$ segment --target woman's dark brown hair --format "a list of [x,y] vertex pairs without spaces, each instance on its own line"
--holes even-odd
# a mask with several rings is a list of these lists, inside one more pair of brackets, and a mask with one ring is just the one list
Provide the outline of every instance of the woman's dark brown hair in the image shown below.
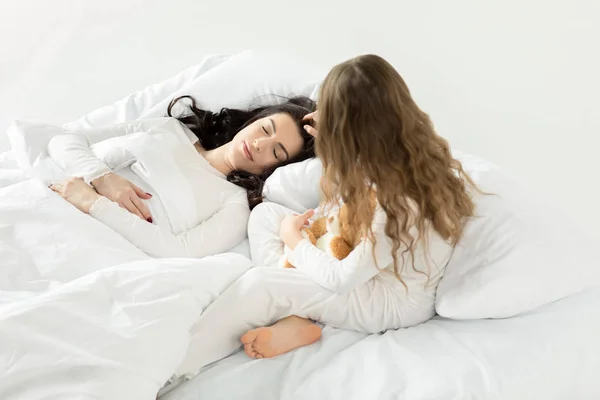
[[[287,99],[283,103],[252,108],[246,110],[227,108],[223,108],[216,113],[199,108],[194,97],[187,95],[175,98],[168,107],[167,112],[168,116],[172,117],[172,110],[175,104],[184,98],[190,100],[189,113],[175,117],[185,125],[198,137],[200,145],[206,150],[213,150],[231,141],[240,130],[257,120],[274,114],[283,113],[287,114],[293,118],[297,125],[299,133],[304,141],[301,153],[278,166],[281,166],[315,157],[314,148],[314,138],[302,128],[307,123],[302,121],[305,115],[315,110],[316,106],[315,102],[306,97],[295,97]],[[233,171],[228,174],[227,180],[247,190],[249,204],[251,209],[263,201],[263,189],[265,181],[276,168],[271,168],[259,176],[245,171]]]

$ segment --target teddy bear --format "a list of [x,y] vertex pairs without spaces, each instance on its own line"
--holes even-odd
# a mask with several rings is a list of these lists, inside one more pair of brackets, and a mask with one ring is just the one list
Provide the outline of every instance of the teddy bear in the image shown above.
[[[302,232],[302,236],[318,248],[339,260],[346,258],[352,251],[357,243],[355,230],[351,228],[349,221],[347,207],[343,204],[339,209],[339,213],[328,216],[321,217],[313,221],[307,228],[303,228]],[[282,257],[279,264],[284,268],[295,268],[288,260],[290,249],[286,246]]]

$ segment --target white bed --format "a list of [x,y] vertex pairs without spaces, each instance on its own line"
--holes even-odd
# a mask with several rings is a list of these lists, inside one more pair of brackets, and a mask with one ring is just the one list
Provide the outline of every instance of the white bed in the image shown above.
[[240,353],[221,361],[163,398],[169,400],[214,399],[509,399],[600,399],[600,390],[597,379],[600,366],[598,336],[600,329],[600,290],[594,290],[558,302],[521,316],[499,320],[454,321],[437,317],[421,326],[372,336],[326,328],[322,342],[276,359],[251,361]]
[[[4,268],[0,282],[0,339],[7,343],[28,338],[12,352],[0,351],[0,398],[86,398],[135,399],[152,398],[152,394],[181,357],[186,347],[181,333],[225,286],[250,266],[233,254],[190,265],[157,263],[96,225],[75,211],[62,208],[35,183],[24,179],[11,152],[0,154],[0,254]],[[222,399],[600,399],[600,287],[593,288],[510,318],[459,320],[437,317],[417,327],[372,336],[326,328],[321,342],[272,360],[250,360],[239,352],[209,367],[162,396],[163,400]],[[213,56],[177,76],[66,125],[71,128],[85,128],[164,114],[165,104],[176,93],[195,91],[199,81],[204,89],[228,74],[228,56]],[[64,259],[86,260],[84,251],[100,252],[92,262],[80,263],[77,269],[63,267],[60,249],[54,248],[47,238],[59,231],[38,226],[39,235],[27,236],[40,221],[20,201],[24,197],[36,206],[33,211],[65,228],[70,224],[96,232],[99,247],[91,249],[89,239],[78,239],[76,229],[55,240],[60,244],[80,240],[80,249],[69,248]],[[278,86],[277,94],[303,93],[313,95],[322,71],[294,70],[281,79],[287,84]],[[73,325],[72,349],[57,339],[65,332],[52,323],[52,311],[63,324],[86,320],[80,313],[90,313],[95,330],[107,326],[92,348],[81,338],[87,330]],[[220,97],[205,100],[212,109],[232,98],[247,99],[257,95],[256,90],[238,87]],[[274,177],[268,199],[294,203],[298,199],[284,198],[278,188],[283,176]],[[227,274],[209,272],[213,264],[234,263],[237,269]],[[23,263],[41,275],[34,279],[19,271]],[[18,219],[20,210],[30,212],[31,226]],[[251,79],[269,82],[269,69],[262,75],[253,73]],[[246,241],[234,250],[248,256]],[[114,321],[120,311],[126,310],[127,320]],[[56,208],[61,221],[53,221],[49,213]],[[141,315],[153,321],[153,327],[147,328],[147,321],[135,317]],[[45,235],[47,240],[41,248],[35,241]],[[263,85],[258,94],[269,93],[270,85]],[[35,351],[46,354],[36,362]],[[140,303],[159,306],[141,309]],[[40,349],[55,346],[48,354]],[[76,305],[75,300],[92,298]],[[83,365],[95,365],[87,372]]]

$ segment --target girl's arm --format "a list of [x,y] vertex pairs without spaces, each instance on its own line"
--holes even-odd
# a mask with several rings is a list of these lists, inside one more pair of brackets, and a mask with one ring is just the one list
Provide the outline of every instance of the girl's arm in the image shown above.
[[245,191],[241,190],[229,198],[213,216],[188,231],[176,235],[165,229],[147,222],[137,217],[113,202],[104,197],[100,197],[92,206],[89,211],[90,215],[107,225],[149,255],[158,258],[173,258],[177,257],[198,258],[221,253],[229,251],[246,237],[247,223],[250,213]]
[[384,268],[393,262],[391,243],[384,230],[386,218],[382,211],[376,213],[373,225],[373,231],[376,241],[375,247],[368,239],[362,240],[350,254],[344,260],[339,260],[314,246],[306,239],[301,241],[294,249],[288,257],[289,262],[305,273],[321,286],[336,293],[346,293],[370,280]]

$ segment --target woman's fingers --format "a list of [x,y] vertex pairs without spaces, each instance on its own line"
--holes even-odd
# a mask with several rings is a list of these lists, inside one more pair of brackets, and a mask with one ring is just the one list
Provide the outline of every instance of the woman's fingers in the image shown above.
[[149,200],[147,199],[153,198],[151,194],[147,193],[135,185],[131,184],[135,194],[131,199],[133,203],[136,207],[142,214],[142,218],[151,223],[153,222],[152,217],[150,212],[147,206],[139,199]]
[[63,186],[62,182],[55,182],[49,186],[50,189],[57,193],[62,194]]
[[146,200],[152,198],[152,195],[148,193],[147,193],[135,185],[131,184],[132,187],[134,191],[138,196],[140,198]]
[[137,197],[132,197],[131,200],[133,204],[142,215],[142,218],[151,223],[152,223],[152,220],[151,215],[146,205]]
[[131,199],[127,199],[120,205],[124,208],[130,212],[138,216],[139,218],[144,219],[143,215],[134,204]]

